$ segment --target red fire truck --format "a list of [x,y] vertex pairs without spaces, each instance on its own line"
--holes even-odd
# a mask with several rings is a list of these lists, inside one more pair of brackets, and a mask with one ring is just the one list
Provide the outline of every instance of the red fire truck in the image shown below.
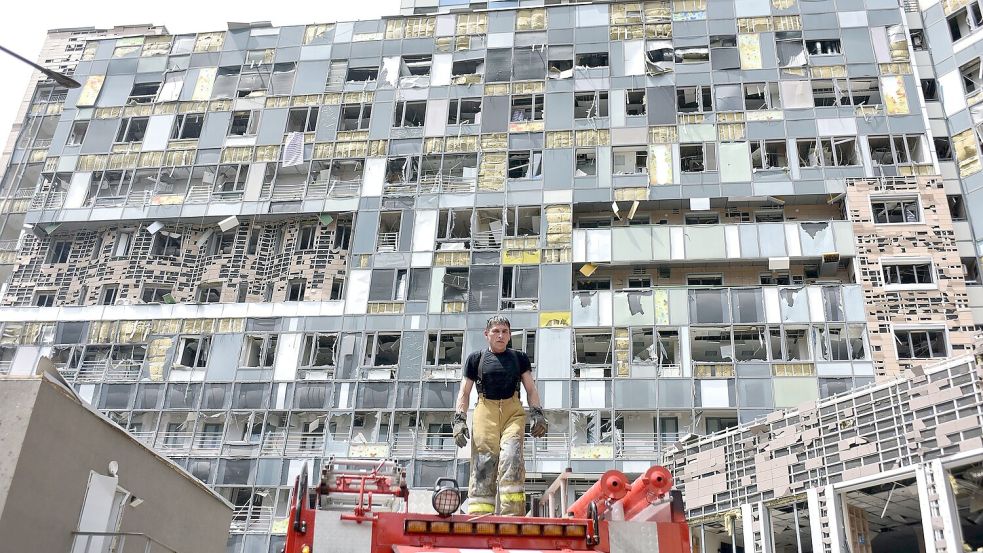
[[679,492],[671,490],[672,478],[666,469],[655,465],[631,483],[621,471],[609,470],[576,502],[566,507],[569,471],[563,474],[547,489],[536,511],[546,516],[528,515],[524,517],[458,514],[463,498],[454,479],[438,479],[431,496],[429,514],[410,512],[410,494],[403,470],[395,461],[329,459],[322,468],[319,485],[309,487],[307,466],[296,480],[292,494],[290,516],[284,553],[461,553],[508,552],[541,553],[562,551],[572,553],[690,553],[689,533]]

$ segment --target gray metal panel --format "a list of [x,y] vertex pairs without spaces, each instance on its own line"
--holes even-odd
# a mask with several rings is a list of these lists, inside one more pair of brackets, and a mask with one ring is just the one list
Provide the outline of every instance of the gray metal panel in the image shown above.
[[569,266],[565,264],[542,264],[540,268],[540,311],[558,310],[569,311],[571,306],[572,274]]
[[510,33],[514,32],[515,28],[516,13],[512,10],[494,11],[488,13],[488,33]]
[[841,30],[841,45],[842,51],[846,53],[846,56],[850,64],[859,62],[870,63],[876,62],[873,49],[871,42],[870,32],[868,28],[849,28]]
[[341,105],[321,105],[315,136],[315,141],[327,141],[334,140],[336,136],[341,109]]
[[107,70],[107,75],[127,75],[136,73],[139,58],[124,58],[120,59],[114,59],[110,60]]
[[328,71],[330,67],[330,61],[326,60],[319,61],[302,61],[298,63],[296,75],[293,88],[293,94],[297,95],[322,93],[324,91],[327,78]]
[[267,145],[282,144],[283,140],[289,109],[285,108],[277,108],[275,109],[265,109],[262,115],[259,128],[257,135],[257,144]]
[[486,133],[503,132],[507,131],[508,127],[510,104],[510,100],[509,96],[485,96],[482,100],[482,109],[481,132]]
[[377,102],[373,104],[372,116],[370,121],[369,136],[370,139],[386,139],[390,137],[395,111],[395,104],[390,102]]
[[120,121],[117,119],[94,119],[89,122],[88,129],[80,150],[80,154],[103,153],[109,152],[118,129]]
[[351,253],[356,254],[367,254],[374,253],[376,249],[376,235],[379,224],[379,211],[359,211],[355,218],[355,224],[353,229]]
[[[210,112],[206,114],[199,141],[199,148],[217,148],[223,146],[229,129],[231,117],[231,112]],[[278,138],[277,143],[281,142]]]
[[297,46],[301,46],[306,30],[306,26],[300,25],[295,26],[286,26],[280,28],[277,45],[278,49],[283,49],[284,47]]
[[676,123],[676,100],[675,87],[671,86],[661,86],[657,87],[648,87],[646,97],[646,110],[648,117],[649,124],[653,125],[672,124]]
[[547,130],[561,130],[570,129],[573,118],[573,92],[568,93],[550,93],[545,95],[545,103],[544,107],[545,125]]
[[569,189],[574,175],[574,150],[570,149],[548,149],[543,151],[544,182],[543,189],[555,190]]
[[101,89],[96,103],[96,107],[121,106],[125,104],[133,85],[135,78],[133,73],[128,75],[115,75],[107,76]]
[[196,83],[201,69],[188,69],[185,73],[182,88],[179,96],[179,100],[184,101],[190,101],[193,96]]

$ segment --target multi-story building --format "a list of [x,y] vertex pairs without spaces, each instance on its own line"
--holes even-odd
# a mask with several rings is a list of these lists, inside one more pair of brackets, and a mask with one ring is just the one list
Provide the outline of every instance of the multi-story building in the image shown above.
[[[34,71],[0,158],[0,167],[6,168],[16,148],[21,154],[34,155],[43,158],[43,153],[34,154],[30,148],[43,151],[52,137],[67,91],[48,79],[38,71]],[[106,29],[97,29],[93,27],[54,29],[48,32],[37,61],[38,65],[70,76],[82,56],[86,40],[133,35],[156,35],[168,32],[163,26],[145,25],[118,26]],[[3,172],[5,177],[0,183],[0,290],[9,277],[16,258],[18,238],[23,228],[24,216],[35,187],[26,184],[38,178],[38,174],[20,175],[15,170]],[[24,124],[31,125],[25,129]]]
[[[403,459],[414,484],[427,485],[443,474],[467,480],[467,451],[455,448],[450,432],[462,356],[482,346],[484,321],[495,312],[512,318],[514,345],[530,353],[551,424],[549,436],[526,445],[531,487],[569,466],[578,472],[645,469],[683,433],[704,434],[867,384],[926,362],[971,353],[983,305],[971,219],[981,167],[973,113],[980,51],[975,5],[882,2],[680,0],[510,7],[281,28],[258,24],[193,35],[143,35],[88,41],[74,74],[82,84],[46,115],[32,107],[24,128],[53,128],[38,147],[30,136],[17,146],[7,172],[8,188],[33,190],[13,271],[2,299],[0,357],[11,372],[28,371],[47,354],[83,396],[137,436],[175,459],[238,506],[230,551],[275,548],[291,481],[305,460],[333,455]],[[409,11],[443,10],[419,2]]]

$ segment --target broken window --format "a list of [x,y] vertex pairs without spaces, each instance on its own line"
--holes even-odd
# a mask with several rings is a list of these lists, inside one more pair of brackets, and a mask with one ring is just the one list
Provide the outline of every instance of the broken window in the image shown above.
[[710,86],[693,86],[689,87],[676,87],[677,105],[677,111],[682,113],[699,112],[708,112],[713,110],[712,103],[712,90]]
[[343,131],[347,131],[368,130],[371,116],[372,103],[366,103],[364,104],[346,104],[342,106],[338,130]]
[[286,301],[303,301],[306,293],[306,279],[290,279],[287,284]]
[[[719,224],[720,220],[720,214],[716,212],[693,212],[685,214],[684,219],[684,224],[689,225],[702,225]],[[690,275],[695,279],[698,277]]]
[[228,164],[219,166],[217,171],[213,177],[207,171],[203,180],[207,183],[210,177],[214,180],[213,191],[216,195],[237,195],[242,193],[245,189],[246,180],[249,166],[246,164]]
[[471,75],[479,75],[483,74],[484,68],[484,60],[480,59],[473,60],[458,60],[453,62],[451,70],[452,77],[465,77]]
[[575,329],[575,334],[574,338],[575,346],[575,363],[579,364],[596,365],[610,365],[612,361],[612,334],[608,332],[589,331],[580,329]]
[[427,102],[425,101],[401,101],[397,102],[393,127],[420,127],[424,125],[426,116]]
[[938,157],[939,161],[950,161],[954,159],[953,152],[952,143],[949,137],[933,137],[933,144]]
[[716,171],[716,143],[697,144],[682,144],[679,146],[680,156],[680,165],[681,171],[685,173],[698,172]]
[[890,285],[925,284],[932,284],[934,281],[932,267],[931,263],[916,263],[912,264],[894,263],[889,263],[885,261],[882,270],[885,284]]
[[116,143],[125,143],[142,142],[146,133],[149,117],[133,117],[122,119],[115,140]]
[[539,266],[507,266],[502,268],[502,282],[501,287],[502,309],[535,309],[539,293]]
[[983,25],[983,13],[977,0],[972,0],[967,7],[961,8],[947,17],[947,21],[949,29],[953,42],[957,41],[973,33]]
[[228,134],[230,136],[252,136],[256,134],[259,124],[261,114],[261,110],[244,110],[240,111],[233,111]]
[[983,84],[983,66],[979,57],[974,60],[959,67],[959,69],[965,91],[968,94],[980,89]]
[[345,80],[347,82],[364,82],[375,81],[378,79],[379,71],[378,65],[373,67],[350,67],[348,68]]
[[[472,213],[471,209],[446,209],[440,211],[438,216],[437,231],[437,239],[443,241],[466,240],[471,237],[471,219]],[[439,249],[455,249],[452,247],[446,247],[442,244]]]
[[533,94],[531,95],[517,95],[512,97],[511,102],[511,122],[519,122],[543,120],[544,94]]
[[686,282],[687,286],[723,286],[723,279],[722,275],[716,274],[690,274],[686,276]]
[[927,102],[939,102],[939,82],[934,79],[921,79],[922,94]]
[[[899,159],[907,159],[907,150],[903,140],[899,144],[889,136],[867,136],[868,142],[871,155],[871,159],[874,165],[891,165],[900,163]],[[901,147],[900,157],[898,156],[899,152],[895,150],[896,145]]]
[[56,291],[52,290],[40,290],[34,292],[34,296],[33,305],[39,307],[49,307],[53,306],[56,298]]
[[178,257],[181,252],[181,237],[180,235],[163,231],[158,231],[153,237],[151,246],[150,255],[170,257]]
[[177,365],[188,368],[202,368],[206,366],[210,347],[210,338],[199,336],[187,336],[180,339],[179,346],[177,350],[178,358]]
[[767,345],[763,326],[749,326],[745,327],[735,326],[733,331],[734,349],[734,353],[733,360],[738,362],[761,361],[767,360]]
[[447,123],[452,125],[461,124],[477,124],[481,122],[481,97],[475,98],[452,99],[449,103],[448,118]]
[[626,116],[639,116],[646,115],[646,96],[645,89],[630,89],[626,91]]
[[110,284],[106,285],[103,285],[100,290],[99,305],[114,305],[118,296],[119,286],[115,284]]
[[244,338],[244,343],[241,360],[241,366],[254,368],[261,367],[272,367],[274,363],[278,339],[278,335],[267,335],[246,335]]
[[580,53],[575,55],[575,66],[589,69],[594,68],[607,67],[609,64],[609,57],[608,52],[598,52],[594,53]]
[[742,323],[761,322],[765,321],[765,315],[762,291],[760,288],[736,288],[731,290],[731,301],[734,321]]
[[944,329],[934,329],[932,330],[895,330],[894,334],[899,359],[915,359],[939,357],[946,357],[948,353]]
[[782,359],[784,361],[807,361],[811,359],[808,336],[807,338],[807,328],[793,328],[785,327],[783,330],[784,337]]
[[398,362],[401,339],[400,333],[372,333],[366,335],[366,342],[365,353],[363,361],[363,366],[374,367],[383,367],[396,366]]
[[423,156],[421,167],[421,182],[430,185],[440,185],[446,190],[453,190],[455,186],[462,186],[470,189],[477,177],[478,156],[476,152],[469,154],[435,154]]
[[463,331],[443,331],[430,331],[427,338],[428,342],[425,366],[459,365],[462,363],[464,338]]
[[133,238],[133,232],[121,232],[123,231],[117,233],[113,248],[113,257],[123,257],[128,256]]
[[513,179],[534,179],[542,177],[542,151],[538,150],[508,151],[508,178]]
[[368,301],[381,301],[385,302],[396,301],[402,301],[406,298],[407,286],[407,269],[374,269],[371,275]]
[[845,90],[846,83],[837,80],[825,79],[813,79],[811,83],[813,102],[816,107],[829,107],[842,105],[846,104],[849,100]]
[[303,251],[315,249],[317,236],[317,226],[312,224],[301,225],[296,246],[297,251]]
[[512,237],[538,236],[540,233],[541,207],[532,207],[510,206],[506,208],[506,235]]
[[141,293],[141,301],[144,303],[173,303],[173,300],[169,301],[168,300],[173,289],[171,286],[157,285],[145,285]]
[[378,251],[396,251],[399,244],[399,235],[402,218],[402,211],[389,211],[380,213],[380,220],[377,247]]
[[612,149],[613,163],[613,174],[618,175],[624,175],[647,174],[648,170],[648,151],[647,147],[626,147]]
[[563,79],[573,77],[573,51],[572,46],[566,45],[551,45],[548,50],[547,74],[549,79]]
[[575,167],[575,176],[595,176],[597,171],[596,148],[582,148],[576,150]]
[[64,263],[68,262],[72,245],[72,241],[68,240],[55,240],[50,243],[47,254],[46,263],[52,264],[55,263]]
[[575,119],[587,119],[597,117],[608,117],[608,92],[604,91],[593,91],[595,92],[580,93],[574,94],[574,103],[573,110]]
[[709,48],[705,47],[676,47],[674,53],[675,63],[689,64],[692,63],[702,63],[709,62]]
[[781,109],[782,105],[780,100],[778,83],[752,83],[743,85],[745,110],[749,111],[758,110]]
[[769,140],[759,141],[755,140],[750,142],[752,166],[754,170],[781,169],[788,169],[787,146],[785,140]]
[[155,99],[162,83],[158,82],[149,82],[147,83],[135,83],[132,88],[125,105],[132,105],[152,103]]
[[445,273],[442,281],[443,283],[442,297],[444,302],[466,302],[468,298],[469,278],[469,270],[466,268],[448,268]]
[[309,107],[293,108],[289,110],[286,128],[286,132],[315,132],[319,111],[318,106],[307,106]]
[[89,120],[82,120],[80,121],[74,121],[66,143],[69,146],[77,146],[82,144],[87,132],[89,124]]
[[701,362],[714,363],[731,362],[733,357],[733,348],[729,329],[723,328],[709,328],[701,327],[691,329],[691,358],[693,362]]
[[222,284],[203,284],[198,287],[196,301],[200,303],[219,303],[221,300],[221,296]]
[[427,54],[423,55],[405,55],[401,57],[400,77],[419,76],[429,76],[431,72],[432,60],[432,55]]
[[184,139],[196,139],[200,137],[204,120],[204,114],[196,114],[190,113],[188,114],[180,114],[176,116],[171,135],[171,140]]
[[883,104],[879,88],[879,83],[877,79],[850,79],[849,84],[850,92],[849,103],[856,106],[870,106]]
[[211,99],[231,99],[235,97],[237,83],[238,83],[241,67],[238,66],[234,67],[219,67],[215,75],[211,92]]
[[890,223],[915,223],[920,221],[920,209],[916,198],[902,198],[898,199],[872,199],[871,202],[874,222],[879,224]]
[[334,366],[336,362],[336,349],[338,342],[338,334],[333,334],[313,333],[315,334],[304,334],[300,364],[301,367],[325,367]]
[[386,179],[386,183],[390,184],[399,183],[415,183],[419,177],[420,157],[416,156],[408,156],[406,157],[390,157],[387,162]]
[[840,39],[821,39],[817,40],[813,39],[806,39],[806,45],[809,55],[834,55],[841,54],[841,43]]
[[610,290],[612,289],[611,280],[610,278],[578,278],[575,284],[575,289],[578,291],[589,291]]
[[832,138],[808,139],[797,139],[796,144],[800,166],[805,167],[834,166],[844,166],[857,165],[859,161],[856,149],[856,139],[852,137],[830,137]]

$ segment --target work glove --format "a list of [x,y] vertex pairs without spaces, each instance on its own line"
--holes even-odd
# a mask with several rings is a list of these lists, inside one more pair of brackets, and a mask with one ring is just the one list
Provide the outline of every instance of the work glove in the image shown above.
[[453,434],[457,447],[462,448],[466,446],[470,436],[467,424],[466,413],[455,413],[453,420]]
[[547,434],[548,428],[548,422],[541,407],[530,407],[530,413],[531,423],[530,434],[536,438],[540,438]]

